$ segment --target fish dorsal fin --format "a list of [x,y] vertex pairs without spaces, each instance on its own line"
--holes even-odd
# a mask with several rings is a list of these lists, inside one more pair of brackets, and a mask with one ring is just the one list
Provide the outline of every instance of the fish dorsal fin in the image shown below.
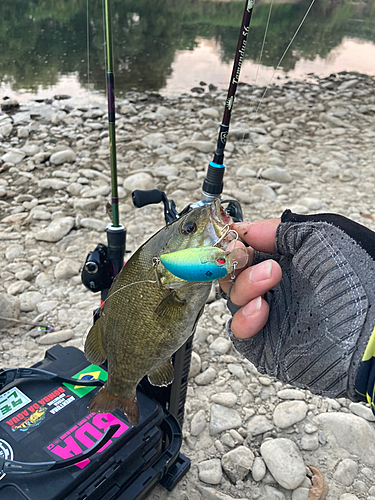
[[103,348],[102,342],[101,325],[101,318],[99,318],[94,324],[91,328],[87,337],[85,344],[84,350],[86,358],[92,363],[96,365],[100,365],[105,361],[107,357]]
[[159,305],[156,307],[155,312],[158,316],[163,317],[165,316],[168,310],[171,310],[171,308],[182,307],[185,303],[185,301],[178,298],[177,294],[175,290],[172,290],[161,301]]
[[174,372],[172,360],[169,356],[167,361],[164,365],[153,371],[148,374],[148,379],[151,384],[155,386],[161,387],[170,385],[174,379]]

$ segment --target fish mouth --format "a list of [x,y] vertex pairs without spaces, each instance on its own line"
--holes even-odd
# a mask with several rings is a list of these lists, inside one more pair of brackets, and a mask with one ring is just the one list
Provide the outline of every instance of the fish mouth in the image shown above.
[[237,233],[233,230],[229,229],[233,222],[232,218],[227,214],[218,198],[211,205],[210,210],[210,214],[216,237],[219,239],[213,245],[225,250],[229,243],[234,240],[238,238]]

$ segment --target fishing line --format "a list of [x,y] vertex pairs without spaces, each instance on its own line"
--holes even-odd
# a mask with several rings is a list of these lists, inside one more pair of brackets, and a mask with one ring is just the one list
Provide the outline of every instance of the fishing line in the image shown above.
[[[277,69],[281,64],[284,58],[291,46],[304,23],[309,13],[315,2],[315,0],[312,0],[309,6],[300,23],[280,59],[276,65],[273,73],[261,97],[257,107],[255,111],[256,116],[259,112],[260,106],[262,105],[263,101],[271,83],[276,73]],[[250,130],[255,120],[255,115],[250,124]]]
[[90,41],[89,28],[90,30],[89,21],[89,0],[86,0],[86,33],[87,55],[87,86],[88,94],[89,108],[91,108],[91,102],[90,83],[90,47]]
[[[260,52],[258,62],[257,68],[254,80],[254,86],[256,85],[259,72],[261,64],[266,39],[268,32],[270,21],[272,10],[273,4],[273,0],[271,2],[269,11],[266,25],[262,43]],[[242,137],[241,144],[242,146],[245,142],[245,130]],[[249,121],[249,116],[248,119]],[[251,129],[251,124],[250,127]]]
[[270,6],[269,12],[264,35],[263,39],[257,68],[254,83],[254,85],[256,85],[257,79],[259,72],[265,44],[266,39],[268,32],[270,20],[273,4],[273,0],[272,0]]

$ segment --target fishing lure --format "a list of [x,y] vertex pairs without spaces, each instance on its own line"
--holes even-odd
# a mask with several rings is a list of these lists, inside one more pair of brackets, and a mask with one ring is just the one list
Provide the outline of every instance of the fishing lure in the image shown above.
[[241,248],[235,248],[230,253],[216,247],[194,247],[166,254],[160,255],[160,260],[164,267],[175,276],[186,281],[193,282],[208,282],[223,278],[230,273],[233,280],[234,278],[234,271],[247,265],[248,255],[245,249]]

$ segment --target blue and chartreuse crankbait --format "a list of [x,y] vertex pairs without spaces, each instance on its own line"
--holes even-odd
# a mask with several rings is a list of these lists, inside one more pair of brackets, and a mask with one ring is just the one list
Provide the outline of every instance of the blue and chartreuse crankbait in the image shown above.
[[243,268],[247,263],[248,255],[245,249],[241,248],[235,248],[230,253],[216,247],[196,247],[161,255],[160,260],[164,267],[175,276],[183,280],[191,282],[208,282],[223,278],[229,274],[233,275],[235,269]]

